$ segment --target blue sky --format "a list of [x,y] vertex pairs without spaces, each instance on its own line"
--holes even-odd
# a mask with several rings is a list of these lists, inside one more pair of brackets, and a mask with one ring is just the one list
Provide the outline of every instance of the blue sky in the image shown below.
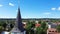
[[[21,17],[24,18],[60,18],[60,0],[20,0],[20,5]],[[18,0],[0,0],[0,18],[16,18],[17,14],[18,4]]]

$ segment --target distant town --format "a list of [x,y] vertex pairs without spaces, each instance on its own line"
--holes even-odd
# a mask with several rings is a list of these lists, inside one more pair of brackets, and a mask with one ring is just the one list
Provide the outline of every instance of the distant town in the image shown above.
[[[34,18],[30,18],[26,19],[22,19],[22,22],[24,26],[23,26],[26,30],[26,34],[51,34],[49,33],[53,34],[51,33],[55,34],[53,33],[58,34],[59,34],[60,30],[60,18],[58,19],[59,18],[54,19],[56,18],[38,18],[40,19]],[[16,18],[0,18],[0,33],[3,31],[8,31],[8,32],[13,28],[15,24]]]
[[[60,1],[58,0],[0,0],[0,34],[60,34],[60,15],[59,17],[60,13]],[[14,18],[15,16],[17,17],[16,18]],[[16,12],[17,14],[17,16],[16,16]]]

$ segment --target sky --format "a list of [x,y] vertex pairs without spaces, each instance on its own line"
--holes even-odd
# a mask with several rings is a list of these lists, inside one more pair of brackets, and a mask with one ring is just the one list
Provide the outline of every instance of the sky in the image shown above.
[[[60,18],[60,0],[0,0],[0,18],[16,18],[18,10],[18,4],[19,4],[20,8],[21,16],[23,18]],[[18,2],[19,2],[19,3],[18,3]]]

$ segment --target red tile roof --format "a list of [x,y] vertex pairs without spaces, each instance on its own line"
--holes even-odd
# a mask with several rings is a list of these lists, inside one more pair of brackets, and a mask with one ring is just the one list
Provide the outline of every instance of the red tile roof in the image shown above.
[[40,24],[35,24],[36,27],[40,27],[42,25]]

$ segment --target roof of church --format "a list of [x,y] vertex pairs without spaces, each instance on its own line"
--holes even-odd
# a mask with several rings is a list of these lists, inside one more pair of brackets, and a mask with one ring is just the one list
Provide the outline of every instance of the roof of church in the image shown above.
[[24,30],[21,17],[20,10],[20,8],[18,8],[18,12],[16,20],[14,27],[11,31],[11,32],[17,30],[15,29],[19,29],[19,31],[23,32]]
[[14,28],[10,31],[13,32],[22,32],[17,28],[19,27],[15,27],[14,25]]
[[16,23],[18,23],[18,26],[19,30],[24,31],[24,30],[21,17],[20,10],[20,8],[18,8],[18,12],[17,16]]

